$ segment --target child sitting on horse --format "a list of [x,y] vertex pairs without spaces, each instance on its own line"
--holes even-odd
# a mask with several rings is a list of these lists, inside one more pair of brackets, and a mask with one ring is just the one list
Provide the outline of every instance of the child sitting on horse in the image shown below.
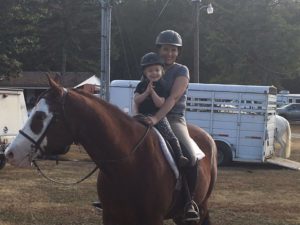
[[[168,94],[164,86],[164,81],[162,77],[164,72],[163,67],[164,63],[160,57],[155,52],[151,52],[144,55],[141,59],[141,65],[143,73],[142,79],[137,86],[135,90],[134,101],[136,107],[137,113],[139,113],[147,116],[155,114],[164,103],[165,99],[167,98]],[[178,140],[172,130],[167,118],[163,117],[155,126],[166,140],[168,141],[172,148],[174,152],[176,162],[179,167],[183,167],[187,165],[189,161],[185,156],[183,156],[181,147]]]

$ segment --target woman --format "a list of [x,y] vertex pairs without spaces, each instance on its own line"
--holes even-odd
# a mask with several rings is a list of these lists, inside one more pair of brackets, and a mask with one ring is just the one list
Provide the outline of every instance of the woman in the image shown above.
[[[185,147],[187,156],[189,160],[189,166],[194,166],[196,163],[196,159],[189,135],[185,118],[186,103],[187,97],[187,89],[190,77],[189,76],[189,71],[187,67],[175,62],[181,51],[182,45],[182,38],[178,33],[172,30],[164,30],[156,37],[156,44],[160,57],[164,60],[165,66],[165,73],[163,77],[165,81],[167,90],[170,94],[155,115],[148,117],[149,124],[153,125],[157,124],[160,120],[166,116],[168,119],[173,131],[179,140],[181,144]],[[199,213],[194,209],[190,195],[188,199],[185,215],[186,215],[186,221],[197,221],[199,218]],[[190,191],[186,190],[188,195]]]

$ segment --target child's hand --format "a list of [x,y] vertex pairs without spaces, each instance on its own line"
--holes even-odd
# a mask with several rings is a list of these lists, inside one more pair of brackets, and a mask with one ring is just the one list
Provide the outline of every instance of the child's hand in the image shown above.
[[151,82],[150,81],[147,87],[146,91],[150,96],[154,90],[153,89],[153,83]]

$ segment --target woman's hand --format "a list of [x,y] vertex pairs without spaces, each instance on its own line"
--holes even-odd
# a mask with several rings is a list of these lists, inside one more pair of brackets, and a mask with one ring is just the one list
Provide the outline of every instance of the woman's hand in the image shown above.
[[158,120],[155,116],[147,116],[145,120],[147,123],[148,124],[151,126],[152,126],[156,125],[159,121]]

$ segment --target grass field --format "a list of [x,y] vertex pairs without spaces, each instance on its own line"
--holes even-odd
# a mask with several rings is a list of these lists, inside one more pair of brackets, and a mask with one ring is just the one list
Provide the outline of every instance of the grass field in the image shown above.
[[[216,187],[210,200],[211,217],[214,225],[300,225],[300,171],[294,171],[265,164],[248,164],[236,163],[231,166],[220,168]],[[51,183],[38,175],[34,169],[18,169],[8,165],[0,171],[0,225],[90,225],[101,224],[101,214],[89,204],[97,198],[96,189],[96,174],[77,186],[64,186]],[[78,179],[86,174],[95,166],[91,162],[85,161],[81,162],[61,162],[57,167],[53,161],[41,165],[49,175],[56,178],[71,181]],[[300,162],[300,139],[292,138],[292,159]],[[300,133],[300,125],[292,126],[293,133]],[[166,221],[167,225],[172,225],[172,221]],[[86,157],[81,153],[82,158]]]

